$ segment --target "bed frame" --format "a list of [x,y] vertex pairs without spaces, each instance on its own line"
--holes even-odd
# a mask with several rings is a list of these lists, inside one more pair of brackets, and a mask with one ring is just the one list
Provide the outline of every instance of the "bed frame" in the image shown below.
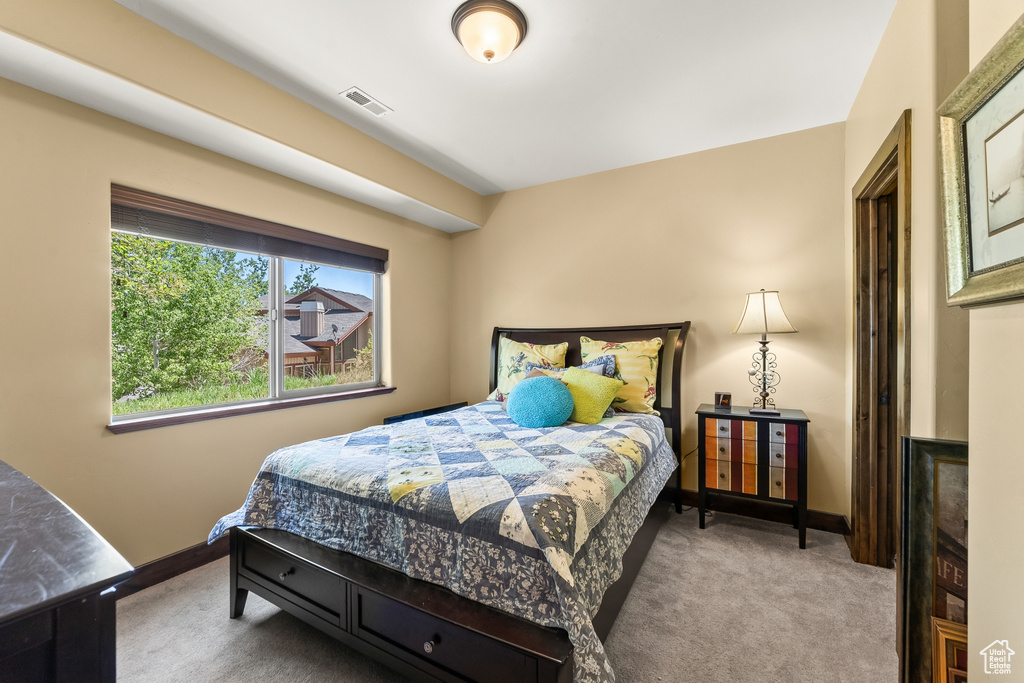
[[[510,683],[570,683],[573,679],[572,646],[564,630],[542,626],[461,597],[439,586],[411,578],[390,568],[279,530],[234,527],[230,533],[230,618],[241,617],[250,590],[345,644],[389,666],[411,680],[424,681]],[[496,386],[498,341],[503,336],[517,341],[544,344],[569,342],[565,365],[580,364],[580,335],[605,341],[632,341],[660,336],[664,342],[659,355],[659,378],[655,406],[662,414],[676,458],[680,457],[681,421],[680,381],[682,354],[690,322],[670,324],[596,328],[494,328],[491,348],[491,390]],[[608,588],[593,623],[598,636],[605,640],[673,500],[679,512],[681,504],[678,477],[673,476],[624,555],[622,576]],[[671,386],[671,404],[662,403],[662,388]]]

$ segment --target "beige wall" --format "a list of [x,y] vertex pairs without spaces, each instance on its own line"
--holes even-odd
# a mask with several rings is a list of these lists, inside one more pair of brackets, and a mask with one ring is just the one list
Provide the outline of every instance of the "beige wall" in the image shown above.
[[[1018,429],[1024,373],[1017,359],[1020,341],[1024,336],[1024,302],[970,310],[970,452],[969,517],[970,521],[968,626],[969,630],[970,680],[981,680],[984,675],[980,650],[995,640],[1007,640],[1017,654],[1012,660],[1014,680],[1024,679],[1024,585],[1020,580],[1024,559],[1021,530],[1024,519],[1024,505],[1019,486],[1024,479],[1024,463]],[[970,11],[970,55],[973,68],[1024,11],[1023,0],[972,0]]]
[[[449,394],[449,296],[451,272],[450,242],[446,234],[174,140],[0,78],[0,320],[0,378],[0,457],[47,487],[77,511],[134,564],[143,563],[203,541],[216,519],[240,506],[261,460],[276,447],[379,423],[384,416],[447,403]],[[390,269],[385,278],[385,378],[399,390],[389,395],[118,435],[106,431],[110,416],[109,237],[109,185],[114,182],[390,249]]]
[[[783,379],[776,397],[779,406],[803,409],[810,417],[809,507],[848,515],[849,491],[844,457],[845,385],[843,350],[844,254],[842,200],[844,126],[835,125],[533,187],[490,198],[494,208],[483,230],[453,236],[452,400],[477,401],[487,393],[489,337],[494,326],[608,325],[692,320],[683,374],[684,453],[696,446],[696,420],[691,411],[718,391],[732,391],[736,402],[749,405],[753,395],[746,374],[756,337],[729,334],[742,309],[744,292],[776,288],[799,334],[777,336],[773,344]],[[695,488],[696,456],[687,459],[684,482]]]
[[479,225],[485,219],[483,199],[476,193],[379,142],[144,19],[111,0],[4,0],[0,5],[0,29],[214,115]]
[[1021,387],[1024,383],[1024,372],[1016,361],[1024,331],[1024,304],[1019,303],[971,310],[970,452],[968,512],[970,531],[968,550],[968,606],[970,677],[979,681],[984,674],[980,650],[995,640],[1007,640],[1018,654],[1012,663],[1018,681],[1024,671],[1024,584],[1020,580],[1024,559],[1024,545],[1021,541],[1024,524],[1024,502],[1021,495],[1021,483],[1024,479],[1024,459],[1019,434]]
[[[910,263],[911,432],[913,436],[962,439],[967,437],[967,365],[968,333],[965,313],[945,307],[945,276],[938,205],[937,106],[967,73],[966,0],[899,0],[847,120],[844,197],[846,292],[847,391],[851,400],[846,414],[852,416],[853,286],[853,220],[852,189],[905,109],[911,110],[911,250]],[[845,443],[852,445],[852,431],[848,431]],[[852,430],[852,420],[848,419],[847,430]]]

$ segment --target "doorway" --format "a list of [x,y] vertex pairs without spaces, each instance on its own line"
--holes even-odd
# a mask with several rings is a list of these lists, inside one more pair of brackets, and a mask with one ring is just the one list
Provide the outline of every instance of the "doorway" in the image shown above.
[[905,111],[853,188],[854,214],[854,290],[855,298],[852,492],[850,550],[855,561],[889,568],[894,567],[899,544],[900,436],[907,434],[910,411],[910,289],[910,111]]

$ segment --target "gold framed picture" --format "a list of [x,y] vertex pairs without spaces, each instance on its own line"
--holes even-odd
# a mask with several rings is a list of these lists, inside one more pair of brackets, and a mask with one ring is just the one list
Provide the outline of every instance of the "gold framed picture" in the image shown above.
[[1023,16],[945,101],[939,108],[941,175],[941,198],[944,215],[948,304],[970,307],[1024,298],[1024,20]]
[[932,677],[933,683],[966,683],[967,677],[967,626],[932,616]]

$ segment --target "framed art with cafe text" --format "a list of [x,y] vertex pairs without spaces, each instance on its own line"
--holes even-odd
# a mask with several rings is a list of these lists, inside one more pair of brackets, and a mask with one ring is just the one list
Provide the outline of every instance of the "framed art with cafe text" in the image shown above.
[[[933,631],[935,619],[953,629],[967,630],[968,580],[968,448],[966,442],[902,437],[901,544],[898,570],[900,683],[932,683],[941,679],[933,677],[943,668],[947,678],[953,677],[962,657],[941,659]],[[954,661],[951,668],[945,661]]]

